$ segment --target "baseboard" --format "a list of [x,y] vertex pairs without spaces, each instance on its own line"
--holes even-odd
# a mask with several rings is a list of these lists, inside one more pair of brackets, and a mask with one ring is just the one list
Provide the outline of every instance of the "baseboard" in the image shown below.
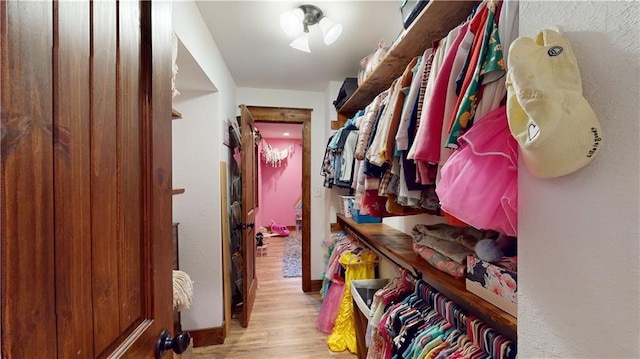
[[219,327],[201,329],[193,330],[188,330],[193,340],[193,346],[198,347],[223,344],[225,339],[225,329],[224,324]]
[[311,292],[317,292],[321,290],[323,282],[323,280],[311,280]]

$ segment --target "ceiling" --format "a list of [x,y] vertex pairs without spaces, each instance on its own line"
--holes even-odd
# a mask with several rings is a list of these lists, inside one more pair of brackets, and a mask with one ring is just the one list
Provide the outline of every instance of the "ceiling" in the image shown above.
[[[330,80],[341,82],[347,77],[357,77],[360,60],[377,49],[379,41],[384,40],[389,46],[403,28],[399,8],[401,0],[387,1],[262,1],[198,1],[197,5],[212,35],[237,86],[242,87],[324,92]],[[281,14],[303,4],[312,4],[318,6],[326,16],[335,22],[343,24],[343,32],[336,42],[327,47],[322,40],[322,33],[318,25],[310,26],[309,31],[311,54],[296,50],[287,45],[294,39],[287,36],[280,28],[279,21]]]
[[[256,122],[254,125],[259,131],[263,138],[268,139],[272,138],[283,139],[302,139],[302,124],[269,123],[263,122]],[[284,135],[285,132],[289,133],[289,137]]]

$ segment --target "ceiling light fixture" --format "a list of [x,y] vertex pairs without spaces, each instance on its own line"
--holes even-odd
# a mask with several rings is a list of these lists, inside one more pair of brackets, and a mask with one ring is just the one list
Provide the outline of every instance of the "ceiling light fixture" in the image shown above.
[[330,45],[336,41],[342,32],[342,25],[334,23],[328,17],[324,16],[322,11],[317,7],[313,5],[302,5],[281,15],[280,20],[280,24],[284,32],[288,35],[296,38],[290,44],[290,46],[301,51],[310,52],[308,35],[310,26],[318,24],[323,34],[323,40],[326,45]]

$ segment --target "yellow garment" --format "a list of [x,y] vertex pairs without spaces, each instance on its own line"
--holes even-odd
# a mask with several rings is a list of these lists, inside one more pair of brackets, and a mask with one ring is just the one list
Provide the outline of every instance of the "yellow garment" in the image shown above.
[[424,359],[428,357],[429,353],[438,346],[443,343],[443,341],[441,337],[436,337],[436,338],[427,343],[428,344],[424,347],[419,356],[419,359]]
[[330,350],[334,352],[340,352],[348,349],[351,353],[355,354],[357,350],[355,334],[355,329],[353,301],[351,291],[351,281],[361,279],[373,279],[375,275],[374,269],[376,257],[375,253],[368,251],[363,251],[359,255],[355,255],[350,251],[345,251],[341,256],[339,261],[345,269],[345,285],[344,292],[337,317],[334,326],[332,334],[327,339],[327,343]]

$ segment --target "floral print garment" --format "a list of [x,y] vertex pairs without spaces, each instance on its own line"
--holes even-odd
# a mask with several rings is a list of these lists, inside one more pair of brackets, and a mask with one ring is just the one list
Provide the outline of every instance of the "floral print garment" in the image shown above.
[[[468,259],[467,279],[478,283],[493,293],[499,296],[509,300],[514,303],[517,303],[517,273],[498,266],[488,262],[483,261],[474,256],[470,256]],[[510,259],[505,257],[501,261],[496,263],[497,264],[504,261],[504,264],[511,267],[515,263],[517,263],[517,256]]]
[[459,101],[458,109],[447,140],[446,147],[454,149],[458,147],[457,138],[472,126],[476,109],[481,93],[481,87],[485,82],[483,78],[492,72],[492,78],[495,80],[503,76],[506,70],[500,41],[498,33],[498,26],[496,22],[496,6],[493,2],[487,5],[487,18],[483,28],[478,37],[482,41],[476,65],[467,87]]

